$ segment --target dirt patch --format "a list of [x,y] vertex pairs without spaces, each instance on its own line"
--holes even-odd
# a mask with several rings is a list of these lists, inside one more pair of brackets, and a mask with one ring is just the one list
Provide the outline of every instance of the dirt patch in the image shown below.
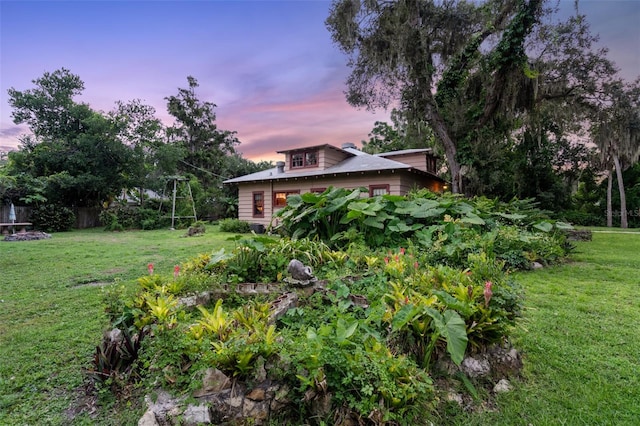
[[73,390],[74,397],[69,407],[64,411],[64,415],[70,423],[78,416],[85,413],[92,419],[96,419],[98,412],[97,399],[94,387],[90,383],[86,383]]
[[103,287],[111,284],[114,282],[95,281],[91,281],[93,282],[79,283],[75,284],[70,287],[74,288],[78,288],[95,287]]

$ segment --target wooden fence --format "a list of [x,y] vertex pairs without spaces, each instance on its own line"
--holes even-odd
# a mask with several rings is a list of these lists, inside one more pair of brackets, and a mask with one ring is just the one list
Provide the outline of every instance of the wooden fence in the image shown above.
[[[73,208],[76,218],[74,228],[79,229],[98,227],[102,226],[99,219],[99,215],[102,210],[99,208]],[[16,214],[16,218],[15,222],[30,222],[30,216],[32,208],[28,206],[13,206]],[[10,207],[9,205],[0,205],[0,222],[5,223],[11,222],[9,219]]]

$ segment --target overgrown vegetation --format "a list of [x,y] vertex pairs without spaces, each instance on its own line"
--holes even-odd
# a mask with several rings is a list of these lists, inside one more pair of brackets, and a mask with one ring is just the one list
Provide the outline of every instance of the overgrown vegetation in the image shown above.
[[169,226],[170,220],[166,217],[165,213],[156,208],[145,208],[138,206],[130,206],[123,203],[115,203],[108,208],[101,211],[99,218],[101,223],[104,225],[106,231],[119,231],[135,229],[149,230],[152,229],[158,229]]
[[221,232],[238,233],[246,233],[250,232],[250,226],[248,222],[243,221],[236,219],[231,218],[227,218],[219,221],[219,228]]
[[570,247],[566,244],[562,230],[569,229],[569,225],[551,220],[538,208],[533,200],[513,200],[507,203],[481,197],[469,199],[451,194],[440,196],[425,190],[415,191],[406,196],[387,195],[379,197],[361,198],[364,189],[348,190],[340,188],[329,188],[321,194],[307,193],[288,197],[288,206],[278,212],[279,225],[274,229],[294,238],[302,236],[316,237],[335,248],[344,248],[356,243],[370,247],[397,247],[409,240],[422,250],[427,252],[429,264],[443,264],[465,268],[469,254],[483,252],[504,262],[507,268],[526,269],[532,262],[553,263],[562,258]]
[[[82,369],[90,367],[101,332],[118,319],[124,305],[140,289],[135,277],[148,276],[147,265],[153,262],[155,274],[171,284],[176,263],[181,264],[180,279],[184,281],[183,292],[194,292],[216,287],[194,273],[186,274],[187,266],[203,268],[208,262],[195,257],[193,253],[211,253],[213,247],[226,247],[230,253],[238,243],[208,227],[208,231],[202,238],[183,238],[174,231],[157,231],[111,234],[98,229],[55,234],[52,239],[26,243],[2,243],[0,267],[3,272],[0,318],[0,358],[7,362],[0,363],[0,423],[5,424],[100,425],[135,424],[145,409],[142,404],[143,386],[125,387],[114,396],[107,385],[94,402],[84,394]],[[640,317],[634,303],[640,297],[635,281],[639,258],[632,255],[640,251],[640,235],[595,233],[592,243],[578,242],[572,262],[534,272],[511,274],[507,278],[517,280],[525,293],[521,318],[511,333],[513,342],[524,354],[523,380],[511,382],[517,386],[513,392],[499,396],[487,411],[463,412],[455,403],[446,403],[434,424],[484,425],[532,423],[578,423],[587,420],[603,424],[632,424],[639,415],[637,401],[640,397],[634,355],[640,352],[640,346],[633,334]],[[353,283],[350,279],[334,279],[335,298],[345,304],[346,286],[353,295],[369,293],[379,299],[385,294],[384,288],[375,286],[379,279],[376,274]],[[316,329],[333,320],[327,317],[318,322],[306,306],[292,311],[278,321],[279,332],[286,327],[309,324]],[[234,312],[243,300],[231,296],[221,304],[225,312]],[[334,304],[317,294],[308,303],[327,309]],[[377,270],[381,271],[384,257],[393,258],[399,251],[376,253]],[[382,369],[383,364],[359,358],[365,370]],[[364,270],[368,258],[360,256],[359,267],[350,266],[347,272]],[[167,349],[183,337],[176,333],[175,340],[165,339]],[[363,330],[359,328],[345,340],[359,339]],[[350,305],[347,311],[357,316],[364,311]],[[349,360],[337,359],[332,366],[346,365]],[[107,317],[101,295],[110,303]],[[438,353],[447,353],[442,341],[437,347]],[[329,337],[319,336],[318,342],[334,339],[335,335]],[[490,304],[496,307],[499,298],[494,294]],[[147,336],[143,341],[146,348],[153,340]],[[205,308],[211,313],[215,306],[213,302]],[[480,398],[489,396],[477,387]],[[462,390],[468,389],[460,380],[457,385]],[[202,314],[196,309],[191,314],[195,318]],[[379,361],[382,354],[370,358]],[[339,328],[336,320],[331,330]]]
[[64,206],[53,204],[41,204],[32,210],[30,218],[35,228],[47,232],[53,232],[68,231],[74,227],[76,218],[72,210]]
[[[282,212],[282,229],[296,236],[307,234],[312,238],[231,237],[235,247],[229,252],[223,249],[200,255],[174,270],[174,275],[158,275],[149,264],[149,275],[138,279],[138,291],[119,300],[107,299],[113,326],[132,336],[149,334],[140,351],[137,376],[176,392],[195,391],[201,385],[196,379],[208,368],[215,368],[237,381],[256,384],[267,379],[288,385],[290,401],[303,401],[274,416],[292,422],[313,419],[318,424],[340,417],[375,424],[416,424],[428,414],[436,416],[439,389],[432,378],[435,362],[450,362],[459,366],[465,356],[484,351],[493,344],[506,344],[522,310],[522,290],[509,276],[511,270],[528,267],[533,260],[551,264],[565,257],[564,238],[531,202],[513,202],[508,206],[487,199],[465,200],[454,196],[439,197],[427,192],[416,192],[407,197],[378,197],[360,200],[360,190],[329,189],[320,195],[308,194],[288,198],[289,207]],[[279,319],[270,316],[270,304],[285,291],[297,291],[284,283],[289,260],[296,259],[313,268],[323,285],[313,291],[297,290],[298,303]],[[180,299],[205,288],[215,297],[196,308],[187,308]],[[242,290],[247,282],[275,285],[272,290],[256,294]],[[92,371],[100,370],[104,349],[98,346]],[[97,385],[104,386],[101,376],[93,374]],[[119,378],[132,374],[124,368]],[[474,385],[465,377],[465,382],[472,390]]]
[[[375,415],[381,420],[410,424],[434,409],[436,390],[428,372],[436,359],[446,357],[459,365],[466,353],[477,351],[492,343],[504,341],[520,315],[521,303],[519,290],[495,260],[482,255],[470,256],[471,269],[462,271],[445,266],[427,266],[425,256],[403,249],[396,253],[335,252],[322,243],[309,240],[270,239],[263,237],[241,242],[228,256],[223,251],[187,263],[180,273],[171,277],[154,274],[138,279],[138,291],[120,305],[120,312],[113,324],[134,335],[147,332],[155,337],[144,340],[139,375],[150,383],[157,383],[180,392],[200,385],[192,380],[207,368],[214,367],[237,380],[257,382],[258,368],[267,365],[267,378],[291,385],[290,399],[307,401],[287,416],[299,416],[299,420],[315,417],[328,421],[338,410],[360,420]],[[280,281],[289,259],[297,257],[316,267],[327,281],[326,291],[309,296],[302,292],[297,306],[275,323],[269,316],[269,304],[279,293],[256,297],[237,295],[233,284],[256,278],[269,282]],[[207,281],[207,288],[222,297],[196,309],[184,308],[178,297],[189,294],[185,284],[195,278]],[[331,411],[319,412],[313,407],[327,395],[331,395]],[[367,308],[355,305],[350,297],[356,290],[369,301]],[[102,348],[98,348],[95,360],[101,360]]]

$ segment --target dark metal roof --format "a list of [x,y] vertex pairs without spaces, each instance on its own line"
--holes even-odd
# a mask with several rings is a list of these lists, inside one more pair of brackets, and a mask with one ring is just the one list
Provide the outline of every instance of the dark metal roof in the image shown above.
[[422,149],[409,149],[394,151],[387,152],[375,154],[377,156],[384,157],[400,155],[412,154],[419,153],[432,153],[432,149],[430,148],[424,148]]
[[[393,160],[387,159],[380,155],[372,155],[353,148],[340,149],[329,145],[319,145],[318,148],[323,147],[330,147],[352,155],[352,156],[333,166],[325,169],[307,169],[296,172],[278,172],[278,167],[224,181],[225,184],[276,180],[283,180],[307,177],[317,177],[340,174],[400,170],[404,170],[420,174],[427,175],[438,180],[442,180],[435,175],[415,168],[407,164]],[[290,150],[288,151],[280,151],[278,153],[294,151],[298,150]]]

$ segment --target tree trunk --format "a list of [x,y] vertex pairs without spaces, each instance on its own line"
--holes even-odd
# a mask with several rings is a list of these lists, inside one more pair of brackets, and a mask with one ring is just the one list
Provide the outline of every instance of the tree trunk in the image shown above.
[[460,173],[461,167],[457,159],[457,150],[456,145],[452,139],[448,128],[442,117],[437,111],[434,100],[430,98],[427,101],[426,121],[430,124],[437,138],[441,142],[445,152],[445,155],[449,170],[451,174],[451,189],[452,193],[462,193],[462,177]]
[[607,194],[607,212],[606,210],[607,218],[607,227],[611,228],[612,226],[612,199],[611,201],[612,195],[612,170],[608,170]]
[[623,180],[621,166],[617,155],[613,156],[614,161],[617,179],[620,198],[620,219],[621,217],[620,227],[625,229],[628,228],[627,214],[626,203],[626,197]]

